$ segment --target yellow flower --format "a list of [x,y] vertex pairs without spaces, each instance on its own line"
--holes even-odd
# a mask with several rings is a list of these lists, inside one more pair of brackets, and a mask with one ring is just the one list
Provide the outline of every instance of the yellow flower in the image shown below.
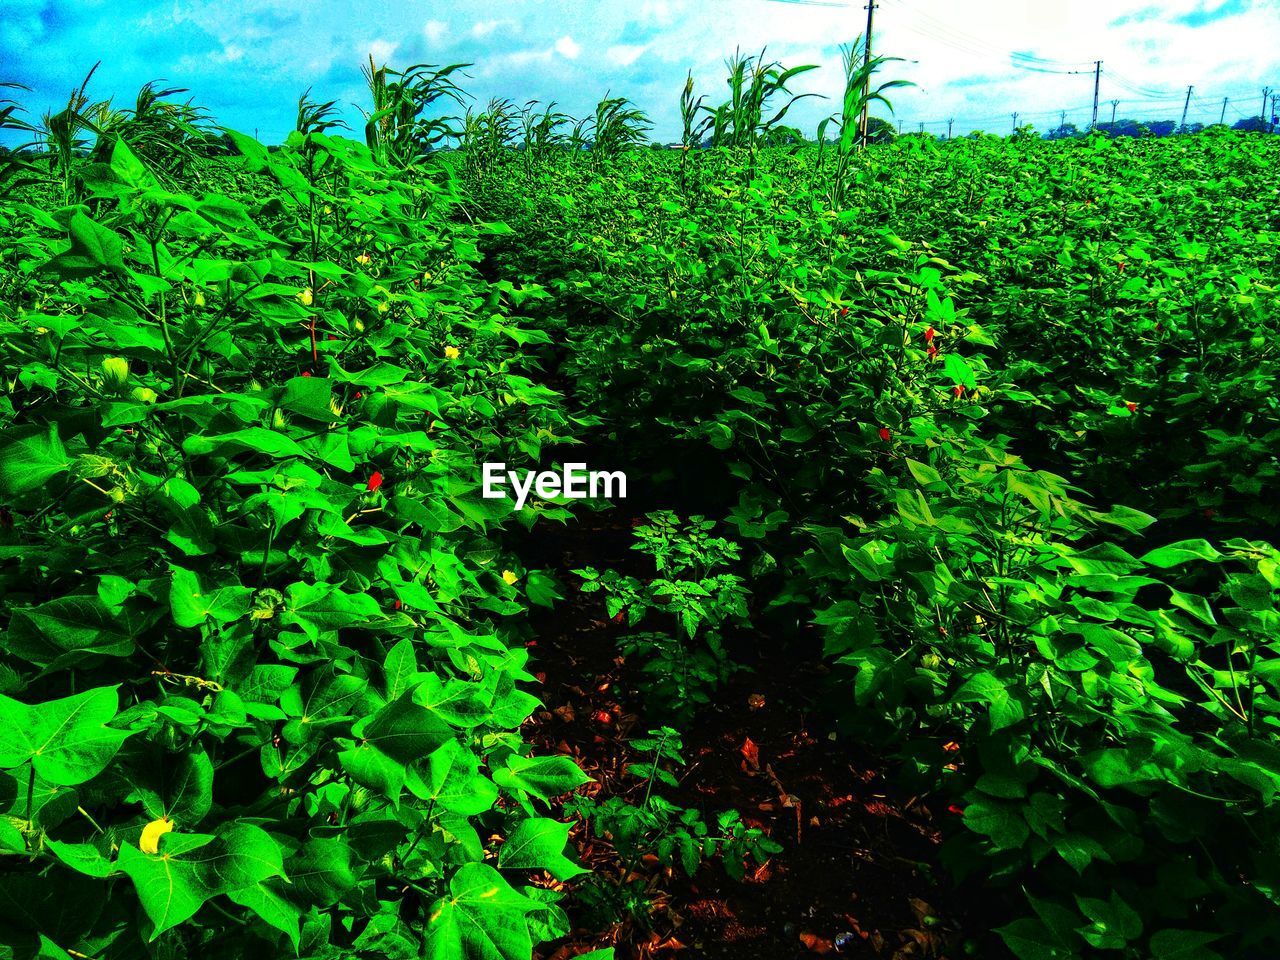
[[501,575],[502,580],[509,585],[514,585],[519,578],[512,570],[504,570]]
[[151,821],[144,827],[139,840],[139,847],[142,852],[150,854],[157,854],[160,837],[174,829],[173,822],[166,817]]
[[456,347],[451,345],[445,347],[444,354],[445,358],[451,360],[457,359],[460,355],[460,350]]
[[378,304],[378,312],[381,314],[387,314],[390,310],[390,306],[389,302],[384,301]]
[[371,257],[366,253],[362,253],[355,258],[356,262],[362,265],[368,265],[371,261]]
[[204,307],[206,304],[206,300],[202,291],[196,291],[194,298],[194,305],[197,307]]
[[312,289],[308,287],[297,294],[297,298],[303,306],[310,306],[313,304],[314,298]]
[[423,275],[423,280],[429,281],[432,279],[432,275],[430,271],[425,271]]
[[325,205],[322,211],[326,214],[332,214],[332,207],[329,205]]

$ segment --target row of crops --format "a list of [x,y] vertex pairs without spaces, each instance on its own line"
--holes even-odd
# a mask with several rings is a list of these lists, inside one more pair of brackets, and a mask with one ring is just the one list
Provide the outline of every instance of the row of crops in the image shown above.
[[[228,131],[226,156],[179,153],[153,128],[102,126],[93,148],[6,164],[0,209],[0,957],[263,957],[519,960],[570,932],[595,881],[575,862],[575,822],[691,873],[707,858],[737,877],[777,846],[725,813],[710,832],[694,812],[656,806],[679,742],[767,633],[802,668],[822,663],[821,722],[842,740],[874,748],[900,786],[937,810],[947,877],[989,891],[963,942],[983,956],[1204,959],[1271,956],[1280,941],[1280,646],[1278,318],[1280,311],[1280,142],[1220,131],[1162,141],[904,140],[891,147],[770,150],[726,119],[724,147],[703,151],[636,151],[625,102],[608,101],[596,127],[616,131],[612,150],[508,150],[505,137],[407,161],[394,128],[354,142],[304,102],[297,132],[277,148]],[[539,698],[528,613],[578,591],[603,594],[607,615],[626,621],[620,651],[651,674],[643,802],[593,801],[573,760],[525,743]],[[584,504],[534,499],[523,511],[480,495],[485,461],[522,468],[580,459],[580,443],[626,468],[634,495],[665,503],[636,534],[656,576],[530,566],[529,538],[583,513]]]

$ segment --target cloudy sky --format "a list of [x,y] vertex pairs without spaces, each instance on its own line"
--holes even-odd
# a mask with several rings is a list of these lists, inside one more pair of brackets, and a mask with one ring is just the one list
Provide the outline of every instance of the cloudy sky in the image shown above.
[[[275,141],[291,130],[297,97],[308,86],[321,98],[341,100],[354,127],[368,98],[358,68],[369,57],[391,64],[472,62],[464,86],[480,106],[493,96],[557,102],[564,111],[583,116],[606,91],[629,97],[650,114],[659,140],[678,135],[678,98],[687,69],[714,103],[725,95],[723,60],[738,47],[790,65],[820,64],[797,83],[797,90],[831,97],[806,100],[788,116],[809,133],[833,107],[840,84],[840,45],[858,36],[865,21],[864,0],[795,2],[779,0],[535,0],[369,3],[287,0],[0,0],[0,80],[20,81],[32,89],[18,96],[35,113],[61,103],[96,60],[102,60],[89,94],[127,104],[144,81],[160,78],[183,87],[226,125]],[[1188,85],[1194,86],[1189,120],[1211,122],[1219,118],[1225,96],[1227,122],[1260,112],[1262,86],[1280,87],[1280,0],[895,0],[880,0],[875,13],[876,52],[906,58],[885,73],[917,84],[892,98],[902,127],[944,133],[952,117],[957,135],[976,128],[1002,132],[1010,128],[1012,111],[1041,130],[1057,125],[1061,115],[1083,126],[1090,119],[1094,60],[1103,59],[1101,120],[1110,119],[1111,100],[1119,100],[1118,117],[1179,119]]]

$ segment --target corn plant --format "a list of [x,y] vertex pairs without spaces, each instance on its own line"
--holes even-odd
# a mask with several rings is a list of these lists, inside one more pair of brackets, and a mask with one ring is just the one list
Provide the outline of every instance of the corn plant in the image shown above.
[[849,174],[854,154],[866,139],[867,132],[862,129],[861,118],[866,108],[872,103],[883,103],[892,113],[892,105],[885,95],[885,91],[914,85],[908,80],[891,80],[872,88],[871,82],[875,74],[887,63],[900,61],[904,58],[876,56],[867,61],[862,51],[862,38],[858,37],[852,44],[841,46],[845,83],[840,112],[822,120],[817,129],[818,151],[817,171],[822,173],[826,131],[833,125],[838,134],[835,146],[835,167],[830,179],[830,203],[837,208],[843,206],[848,188]]
[[518,114],[512,102],[506,99],[495,98],[490,100],[485,111],[476,112],[469,107],[466,113],[459,139],[464,159],[464,170],[472,177],[484,176],[494,172],[504,153],[512,146],[516,134]]
[[[815,64],[786,68],[779,62],[765,60],[766,50],[755,56],[747,56],[738,51],[726,60],[730,98],[716,108],[700,107],[711,116],[712,146],[754,150],[763,136],[780,123],[794,104],[803,99],[820,95],[812,93],[792,94],[788,86],[793,79],[817,68]],[[697,111],[692,102],[691,78],[686,84],[686,92],[682,101],[682,116]],[[786,102],[770,116],[766,117],[775,98],[786,97]]]
[[589,125],[589,150],[592,161],[597,163],[601,160],[617,158],[625,152],[644,143],[651,124],[646,114],[627,99],[607,95],[598,103]]
[[368,146],[378,160],[403,167],[411,164],[449,138],[459,136],[454,119],[449,117],[427,117],[427,113],[439,104],[451,102],[462,106],[465,94],[451,76],[472,64],[456,63],[443,67],[427,64],[415,64],[402,72],[378,65],[370,55],[369,64],[361,69],[372,98],[372,110],[366,113],[365,139]]

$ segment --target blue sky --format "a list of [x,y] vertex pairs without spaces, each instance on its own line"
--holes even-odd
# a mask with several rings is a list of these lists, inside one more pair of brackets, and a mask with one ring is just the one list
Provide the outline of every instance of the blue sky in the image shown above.
[[[32,89],[19,97],[35,113],[62,103],[96,60],[102,60],[89,94],[125,106],[147,79],[183,86],[224,124],[275,141],[291,129],[297,97],[308,86],[319,98],[340,100],[355,129],[367,98],[358,68],[369,57],[392,64],[474,62],[462,84],[481,106],[493,96],[557,102],[568,113],[583,116],[606,91],[629,97],[654,117],[656,137],[669,140],[678,134],[678,96],[688,69],[713,102],[724,95],[723,59],[738,47],[792,64],[820,63],[797,87],[829,98],[801,103],[790,116],[809,133],[833,107],[840,82],[840,44],[853,39],[864,23],[863,1],[799,4],[765,0],[532,0],[378,3],[263,0],[79,0],[0,0],[0,80],[18,80]],[[1102,120],[1109,118],[1111,99],[1120,99],[1119,116],[1178,119],[1188,84],[1194,87],[1190,120],[1216,121],[1228,96],[1227,121],[1259,112],[1262,85],[1280,86],[1280,0],[969,0],[880,0],[876,13],[877,51],[907,58],[885,75],[913,80],[918,86],[893,97],[903,128],[945,132],[947,118],[955,118],[956,131],[1008,129],[1013,111],[1042,130],[1066,119],[1087,124],[1093,87],[1092,60],[1103,59]]]

